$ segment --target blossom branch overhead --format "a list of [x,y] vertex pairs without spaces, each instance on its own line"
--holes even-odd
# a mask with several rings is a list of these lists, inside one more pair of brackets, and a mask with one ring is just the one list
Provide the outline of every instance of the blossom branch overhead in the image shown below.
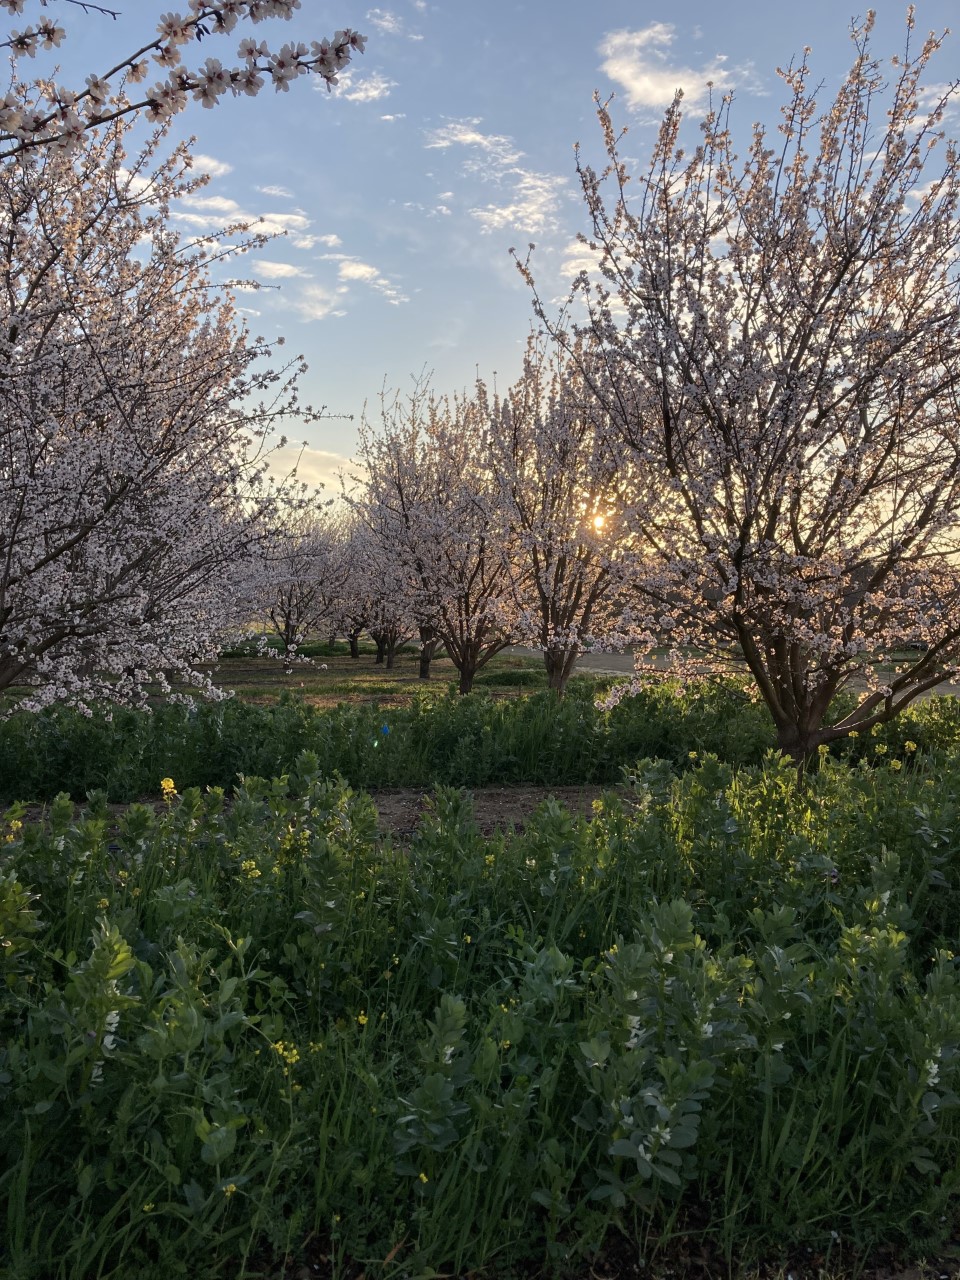
[[[69,152],[75,149],[86,130],[143,109],[152,122],[162,124],[183,110],[191,99],[211,109],[226,95],[254,97],[270,82],[278,92],[286,92],[294,80],[311,73],[320,77],[329,88],[338,83],[338,74],[348,65],[354,52],[363,52],[367,38],[348,28],[320,40],[288,42],[274,52],[266,42],[244,37],[238,48],[239,65],[225,66],[217,57],[209,57],[194,71],[182,64],[183,47],[211,36],[231,34],[242,20],[257,23],[273,17],[291,20],[301,0],[189,0],[189,15],[169,11],[159,18],[156,37],[103,73],[88,75],[84,86],[75,92],[48,80],[41,83],[39,100],[29,103],[13,91],[0,98],[0,160],[42,145]],[[15,57],[34,57],[39,51],[60,48],[67,31],[52,18],[41,16],[34,25],[11,31],[0,47],[10,49]],[[138,95],[127,90],[147,80],[152,64],[167,71],[165,77]],[[12,16],[23,13],[28,0],[0,0],[0,8]]]

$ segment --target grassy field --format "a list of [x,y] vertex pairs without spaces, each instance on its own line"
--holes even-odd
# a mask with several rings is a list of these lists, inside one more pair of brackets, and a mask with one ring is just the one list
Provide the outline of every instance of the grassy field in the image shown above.
[[[386,706],[405,705],[425,692],[440,697],[457,684],[458,674],[449,657],[433,659],[430,681],[420,681],[417,649],[404,647],[396,656],[393,671],[375,663],[375,648],[367,643],[360,644],[360,659],[351,659],[346,643],[304,645],[303,655],[311,661],[288,663],[278,656],[262,657],[233,650],[223,657],[216,672],[216,683],[247,701],[265,705],[275,702],[283,692],[290,692],[316,707],[332,707],[341,702],[377,702]],[[524,689],[546,688],[547,682],[542,660],[538,655],[499,654],[476,676],[475,687],[509,697]]]

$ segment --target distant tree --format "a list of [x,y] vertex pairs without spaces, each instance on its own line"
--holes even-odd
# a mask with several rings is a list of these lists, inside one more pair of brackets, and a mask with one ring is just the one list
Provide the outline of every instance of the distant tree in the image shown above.
[[[629,596],[627,582],[636,547],[632,508],[635,502],[635,468],[620,448],[620,438],[603,403],[591,386],[604,373],[583,341],[574,341],[572,354],[539,336],[529,339],[521,377],[494,404],[485,444],[498,510],[511,529],[511,578],[522,639],[542,649],[551,688],[562,694],[579,654],[591,643],[622,633]],[[593,361],[593,377],[584,377],[582,365]]]
[[0,690],[26,685],[25,705],[35,708],[63,700],[86,706],[94,699],[142,702],[151,688],[169,691],[171,678],[214,693],[199,665],[215,656],[224,629],[238,622],[247,563],[273,524],[276,496],[265,480],[264,436],[285,413],[300,413],[295,391],[298,365],[277,370],[261,363],[272,347],[238,325],[231,300],[211,284],[210,265],[230,251],[221,240],[184,244],[168,228],[169,203],[199,185],[183,176],[188,156],[182,148],[157,165],[157,138],[137,157],[124,153],[125,122],[118,121],[68,156],[49,148],[30,151],[0,168],[0,592]]
[[[349,62],[353,52],[363,50],[366,38],[349,29],[340,30],[330,39],[285,44],[278,52],[271,51],[265,42],[243,38],[237,55],[242,65],[226,67],[214,56],[193,72],[181,63],[183,46],[234,31],[240,21],[257,24],[272,16],[289,20],[300,6],[300,0],[189,0],[190,15],[168,12],[160,15],[154,37],[109,68],[87,76],[84,84],[71,90],[46,77],[33,88],[16,84],[0,102],[0,160],[28,149],[50,145],[68,151],[76,147],[86,130],[141,110],[154,122],[162,124],[185,108],[190,98],[211,109],[225,94],[255,96],[269,80],[277,91],[287,91],[294,80],[312,71],[329,86],[337,84],[337,75]],[[8,48],[16,59],[59,47],[67,33],[52,16],[40,15],[36,23],[0,36],[0,49]],[[117,12],[105,6],[80,0],[64,0],[82,10],[116,18]],[[166,71],[165,78],[144,91],[136,88],[149,77],[151,63]],[[12,15],[22,14],[29,0],[0,0],[0,7]]]
[[869,49],[873,15],[851,29],[856,59],[830,107],[819,110],[811,87],[808,54],[781,74],[788,90],[778,139],[757,125],[744,159],[738,158],[730,128],[730,99],[707,114],[692,153],[681,147],[681,95],[667,112],[649,163],[639,171],[623,160],[609,109],[599,106],[610,164],[600,175],[577,158],[602,280],[578,282],[596,347],[607,354],[607,375],[597,383],[633,457],[661,480],[649,518],[636,526],[641,541],[647,639],[741,656],[775,722],[782,749],[801,759],[824,744],[887,720],[956,671],[960,646],[960,402],[960,177],[957,145],[944,137],[943,120],[958,87],[926,83],[941,40],[931,34],[915,52],[911,8],[906,49],[886,74]]
[[472,397],[435,397],[421,383],[408,398],[383,398],[378,431],[365,422],[361,437],[360,456],[365,468],[365,485],[359,505],[364,520],[405,573],[409,586],[411,611],[420,628],[421,640],[432,645],[438,636],[458,672],[460,693],[470,692],[476,673],[515,636],[516,618],[510,592],[507,533],[483,456],[482,442],[490,411],[485,389],[479,384]]
[[264,544],[254,567],[256,609],[280,640],[285,654],[293,653],[305,640],[335,628],[339,606],[351,573],[347,536],[342,517],[332,512],[319,494],[309,494],[293,489],[281,497],[276,527]]

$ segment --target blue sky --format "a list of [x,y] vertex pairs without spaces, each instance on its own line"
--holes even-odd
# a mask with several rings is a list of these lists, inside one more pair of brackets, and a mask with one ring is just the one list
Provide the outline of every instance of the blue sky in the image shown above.
[[[375,9],[351,0],[305,0],[295,22],[269,22],[184,50],[188,66],[211,54],[232,65],[240,36],[253,33],[275,47],[291,38],[319,38],[347,25],[367,35],[370,43],[332,94],[304,77],[286,94],[267,89],[255,100],[225,98],[211,111],[194,104],[175,122],[174,137],[196,135],[195,149],[212,182],[180,214],[184,229],[206,230],[244,214],[288,234],[245,262],[244,271],[275,287],[239,297],[253,331],[286,336],[288,353],[303,352],[310,365],[303,398],[336,414],[359,416],[366,399],[374,411],[381,386],[405,388],[424,369],[441,392],[462,389],[476,376],[512,381],[532,317],[530,296],[507,252],[534,242],[536,271],[548,296],[560,297],[577,257],[576,233],[587,228],[574,168],[573,143],[580,141],[588,161],[603,162],[592,93],[617,94],[614,117],[631,128],[625,154],[644,159],[663,108],[681,85],[693,120],[710,81],[735,94],[734,128],[745,141],[754,119],[774,125],[781,92],[775,71],[809,44],[825,101],[852,58],[847,29],[855,11],[834,0],[787,4],[773,0],[732,0],[726,5],[690,0],[655,5],[634,0],[481,0],[387,0]],[[58,54],[62,83],[76,86],[149,38],[159,14],[177,6],[176,0],[110,0],[124,11],[116,22],[55,3],[69,35]],[[355,445],[355,422],[332,419],[287,432],[308,442],[300,475],[328,480]],[[879,0],[874,49],[885,56],[903,48],[905,4]],[[955,0],[918,0],[917,36],[948,26]],[[960,77],[960,35],[950,38],[936,65],[938,82]]]

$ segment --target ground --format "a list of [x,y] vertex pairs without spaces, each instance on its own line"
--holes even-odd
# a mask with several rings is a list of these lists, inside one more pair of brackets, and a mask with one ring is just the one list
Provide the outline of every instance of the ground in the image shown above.
[[[521,831],[536,808],[551,795],[572,813],[590,815],[594,803],[608,788],[597,786],[561,786],[554,787],[481,788],[472,791],[476,821],[482,834],[488,836],[498,831]],[[426,803],[431,793],[427,787],[370,791],[378,812],[380,830],[402,843],[415,833]]]

